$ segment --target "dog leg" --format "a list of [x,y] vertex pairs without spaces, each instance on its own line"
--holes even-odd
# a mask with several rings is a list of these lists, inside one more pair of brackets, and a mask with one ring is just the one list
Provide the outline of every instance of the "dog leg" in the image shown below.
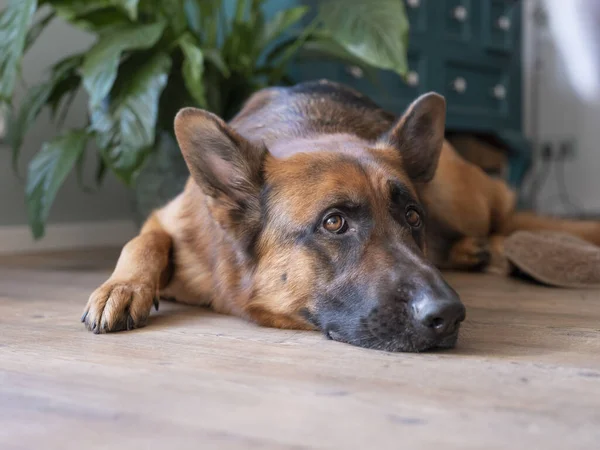
[[151,215],[138,236],[125,245],[112,275],[106,282],[93,292],[88,301],[82,319],[88,329],[96,334],[101,333],[133,329],[144,326],[153,304],[158,310],[158,291],[167,285],[172,271],[170,260],[172,241],[168,233],[164,230],[156,217]]
[[493,235],[488,237],[465,237],[459,240],[451,247],[446,261],[439,267],[443,269],[456,270],[483,271],[488,273],[492,273],[506,275],[510,272],[510,265],[503,252],[504,236],[498,235]]
[[600,221],[569,220],[540,216],[532,213],[520,212],[513,215],[508,221],[502,234],[507,235],[519,230],[528,231],[554,231],[567,233],[578,237],[598,246],[600,246]]
[[490,263],[491,255],[490,242],[488,237],[464,237],[453,244],[448,254],[447,261],[441,265],[443,269],[462,270],[470,270],[481,271]]

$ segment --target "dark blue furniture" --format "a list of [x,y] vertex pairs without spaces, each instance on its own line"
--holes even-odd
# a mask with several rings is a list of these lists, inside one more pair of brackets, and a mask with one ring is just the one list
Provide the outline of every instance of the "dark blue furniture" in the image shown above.
[[[379,73],[377,86],[368,80],[359,68],[328,62],[296,67],[293,78],[298,81],[325,77],[346,83],[359,89],[387,109],[399,113],[420,94],[430,91],[441,93],[447,99],[447,132],[468,132],[482,136],[507,150],[510,162],[508,181],[515,187],[519,186],[530,163],[529,145],[523,136],[522,121],[521,46],[521,22],[522,6],[519,0],[397,0],[404,2],[411,27],[408,57],[410,69],[405,81],[395,73],[383,71]],[[315,5],[314,1],[306,2]]]

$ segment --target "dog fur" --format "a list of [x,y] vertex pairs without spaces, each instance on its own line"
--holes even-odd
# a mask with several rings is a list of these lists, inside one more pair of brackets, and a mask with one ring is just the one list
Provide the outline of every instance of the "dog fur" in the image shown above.
[[[143,327],[154,303],[157,309],[159,296],[195,305],[207,305],[219,312],[239,316],[264,326],[297,329],[324,329],[329,316],[315,317],[324,300],[315,300],[315,291],[332,292],[325,284],[338,282],[337,292],[342,292],[348,284],[361,284],[361,290],[349,295],[358,298],[358,292],[369,292],[371,279],[385,273],[391,273],[380,285],[398,274],[387,269],[395,264],[404,267],[400,275],[409,279],[418,268],[428,280],[434,272],[428,263],[442,269],[483,270],[506,274],[509,266],[502,254],[503,238],[516,230],[555,229],[569,232],[600,245],[600,225],[595,222],[560,221],[515,212],[515,194],[501,181],[488,177],[481,169],[463,160],[444,138],[445,101],[434,93],[416,100],[398,120],[356,91],[330,81],[305,83],[289,88],[269,88],[254,94],[230,124],[203,110],[183,109],[175,120],[175,132],[191,174],[183,192],[149,218],[136,238],[125,245],[112,276],[90,296],[82,320],[90,331],[101,333]],[[348,263],[331,256],[340,242],[314,243],[306,232],[320,212],[339,195],[351,195],[358,192],[368,200],[373,229],[388,220],[390,208],[378,186],[391,177],[401,183],[405,198],[415,199],[417,210],[425,222],[424,232],[405,226],[387,225],[369,235],[369,244],[343,276],[338,266]],[[421,350],[429,347],[402,328],[385,326],[386,333],[405,333],[403,345],[357,342],[361,345],[399,350]],[[380,333],[387,317],[402,316],[391,300],[379,309],[375,330]],[[399,241],[397,253],[407,254],[400,260],[389,250],[385,235]],[[333,313],[346,307],[336,296],[327,306]]]

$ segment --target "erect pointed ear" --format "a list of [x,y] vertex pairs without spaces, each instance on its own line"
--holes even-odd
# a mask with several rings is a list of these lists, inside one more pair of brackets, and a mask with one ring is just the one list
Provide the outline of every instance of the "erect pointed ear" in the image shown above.
[[380,140],[385,144],[390,145],[398,149],[402,156],[404,168],[411,179],[417,182],[427,182],[432,179],[436,171],[444,139],[445,127],[445,116],[446,104],[443,97],[435,93],[428,93],[421,96],[412,103],[402,116]]
[[260,228],[260,192],[264,181],[263,174],[263,165],[268,152],[264,146],[254,145],[240,135],[217,116],[204,110],[192,108],[185,108],[178,113],[175,120],[175,133],[184,158],[194,181],[210,199],[208,206],[214,218],[225,229],[235,234],[241,243],[250,245],[253,237]]
[[185,108],[178,113],[175,119],[175,134],[185,160],[193,178],[206,195],[218,199],[239,203],[248,202],[250,198],[258,196],[263,182],[262,167],[267,151],[265,147],[254,145],[240,135],[217,116],[209,112],[194,108]]

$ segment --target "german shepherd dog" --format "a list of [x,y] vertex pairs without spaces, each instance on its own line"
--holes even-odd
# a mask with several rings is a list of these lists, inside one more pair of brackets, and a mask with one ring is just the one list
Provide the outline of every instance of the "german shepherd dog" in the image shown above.
[[95,334],[143,327],[153,304],[158,310],[158,298],[172,298],[184,303],[210,306],[217,312],[236,315],[265,326],[293,329],[321,330],[328,338],[354,345],[391,351],[416,351],[454,347],[466,311],[456,292],[444,281],[439,269],[483,269],[505,272],[507,264],[502,255],[502,238],[517,229],[557,229],[569,231],[594,243],[600,243],[599,223],[557,221],[514,212],[515,196],[507,186],[461,158],[445,139],[445,98],[432,92],[416,99],[398,119],[352,88],[327,81],[314,81],[287,88],[268,88],[254,94],[229,124],[209,112],[191,108],[182,109],[175,118],[175,134],[191,175],[182,194],[150,216],[138,236],[125,245],[112,276],[90,296],[81,321]]

